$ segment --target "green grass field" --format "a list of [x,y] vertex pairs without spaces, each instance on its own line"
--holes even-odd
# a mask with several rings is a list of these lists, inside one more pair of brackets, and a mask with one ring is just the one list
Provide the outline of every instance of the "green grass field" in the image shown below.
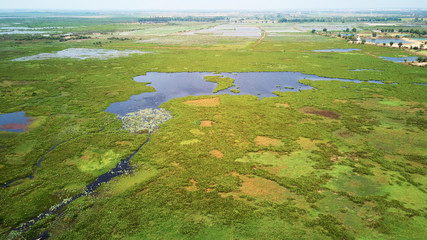
[[[310,32],[267,34],[263,41],[255,46],[258,39],[243,37],[223,37],[204,35],[183,35],[182,32],[206,28],[220,23],[129,24],[109,22],[103,19],[97,24],[88,25],[81,23],[75,31],[90,35],[92,39],[64,41],[43,39],[19,40],[11,36],[0,39],[0,59],[1,113],[24,111],[35,119],[28,131],[21,133],[0,132],[0,183],[18,181],[0,190],[0,237],[6,239],[31,239],[48,230],[52,239],[422,239],[426,234],[426,214],[427,104],[426,86],[412,83],[427,83],[427,69],[383,60],[377,57],[407,55],[404,50],[377,46],[348,43],[344,40],[314,34]],[[53,215],[38,222],[25,232],[12,230],[65,199],[80,194],[88,184],[130,155],[147,139],[148,135],[132,133],[122,130],[120,120],[113,114],[104,111],[111,103],[124,101],[137,94],[155,91],[151,86],[133,81],[133,77],[152,72],[266,72],[291,71],[333,78],[359,79],[363,83],[299,80],[315,88],[298,92],[274,92],[277,96],[260,99],[252,95],[232,96],[228,94],[219,95],[218,104],[206,106],[190,105],[185,101],[210,98],[212,96],[190,96],[171,100],[161,105],[175,117],[162,124],[131,162],[132,173],[120,176],[103,185],[93,194],[81,197]],[[9,61],[15,58],[79,47],[145,51],[151,53],[103,60],[55,59],[23,62]],[[207,81],[218,82],[217,91],[232,86],[234,80],[229,78],[207,77]],[[342,53],[312,52],[313,49],[358,48],[362,51]],[[33,179],[24,178],[33,172],[40,157],[58,143],[58,148],[46,154]],[[348,71],[355,69],[374,69],[382,71]],[[127,38],[128,40],[108,39],[112,36]],[[376,79],[386,84],[368,83]]]

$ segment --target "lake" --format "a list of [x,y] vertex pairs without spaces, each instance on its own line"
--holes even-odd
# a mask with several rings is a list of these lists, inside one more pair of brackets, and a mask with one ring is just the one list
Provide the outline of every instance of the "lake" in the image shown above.
[[356,51],[360,51],[361,49],[354,48],[350,48],[348,49],[328,49],[314,50],[311,52],[345,52]]
[[[157,109],[161,104],[173,99],[189,96],[212,95],[228,94],[233,95],[254,95],[261,99],[265,97],[277,97],[272,91],[279,91],[283,92],[288,91],[296,92],[298,91],[312,89],[311,86],[300,83],[299,80],[306,79],[317,81],[322,80],[336,80],[346,82],[362,83],[358,80],[331,78],[322,77],[314,75],[305,74],[298,72],[253,72],[225,73],[215,74],[211,72],[187,72],[169,73],[149,72],[145,75],[135,77],[134,80],[138,82],[145,82],[157,90],[154,92],[147,92],[132,96],[128,101],[112,103],[105,111],[120,115],[138,111],[142,109],[150,108]],[[215,76],[231,77],[234,81],[235,86],[218,92],[214,94],[213,91],[217,84],[212,82],[208,82],[204,80],[204,76]],[[238,90],[241,92],[230,92],[233,90]],[[372,83],[378,83],[377,80]]]
[[417,61],[415,60],[419,57],[386,57],[380,56],[380,58],[390,61],[391,61],[400,63],[405,62],[405,58],[407,62]]
[[24,132],[27,126],[31,120],[30,119],[30,118],[25,116],[25,112],[21,111],[20,112],[8,113],[4,114],[0,114],[0,131],[19,132]]
[[377,43],[381,44],[385,43],[388,44],[391,42],[395,43],[393,44],[398,44],[399,42],[404,43],[410,43],[408,42],[400,39],[396,39],[390,38],[388,39],[366,39],[367,42]]

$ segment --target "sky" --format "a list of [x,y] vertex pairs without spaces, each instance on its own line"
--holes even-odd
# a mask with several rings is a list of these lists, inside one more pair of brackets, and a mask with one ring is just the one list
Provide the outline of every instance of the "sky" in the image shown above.
[[427,9],[427,0],[298,0],[218,0],[71,0],[67,1],[59,0],[0,0],[0,10],[13,9],[48,9],[75,10],[261,10],[276,10],[299,9],[400,9],[404,8]]

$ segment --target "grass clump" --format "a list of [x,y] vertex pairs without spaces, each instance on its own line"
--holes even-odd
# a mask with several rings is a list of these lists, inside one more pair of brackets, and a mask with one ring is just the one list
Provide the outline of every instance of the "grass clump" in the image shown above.
[[229,77],[223,77],[222,75],[220,76],[205,76],[204,79],[209,82],[213,82],[217,83],[217,85],[215,89],[214,88],[213,93],[216,93],[222,90],[235,86],[234,83],[234,79],[233,79]]

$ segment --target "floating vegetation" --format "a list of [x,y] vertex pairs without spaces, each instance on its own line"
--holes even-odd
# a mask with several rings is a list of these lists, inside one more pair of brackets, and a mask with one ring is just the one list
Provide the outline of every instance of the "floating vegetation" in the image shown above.
[[164,109],[156,109],[148,108],[135,112],[129,113],[124,116],[119,117],[123,122],[123,129],[135,133],[150,133],[159,128],[159,125],[167,121],[173,117],[170,112]]

